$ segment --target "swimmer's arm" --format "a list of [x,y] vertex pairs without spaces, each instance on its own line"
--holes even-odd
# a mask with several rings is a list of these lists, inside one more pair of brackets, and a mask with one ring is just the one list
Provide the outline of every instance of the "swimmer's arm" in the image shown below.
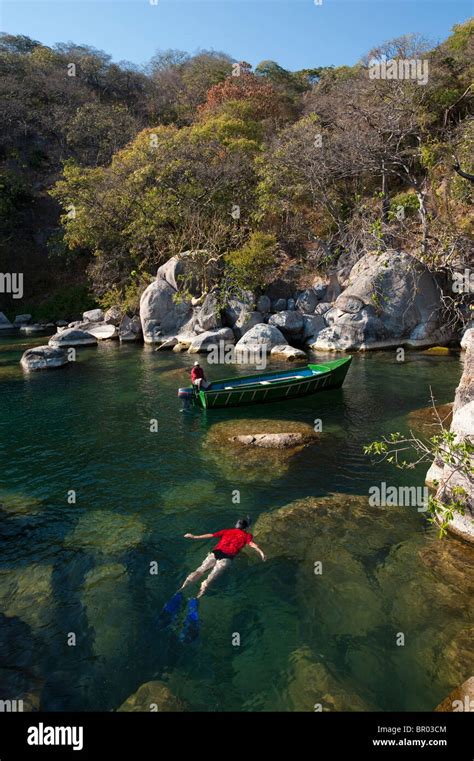
[[196,535],[190,534],[192,533],[188,533],[184,535],[184,538],[192,539],[196,540],[213,538],[213,534]]
[[255,550],[260,556],[262,560],[263,561],[267,560],[265,555],[261,549],[256,543],[252,541],[253,542],[249,542],[248,546]]

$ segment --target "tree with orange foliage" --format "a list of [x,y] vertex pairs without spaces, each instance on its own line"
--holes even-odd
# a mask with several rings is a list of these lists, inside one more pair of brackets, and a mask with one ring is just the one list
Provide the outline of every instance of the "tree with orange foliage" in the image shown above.
[[250,108],[253,118],[258,121],[269,119],[279,120],[284,118],[286,109],[280,94],[273,85],[252,73],[250,64],[243,62],[233,65],[232,74],[223,81],[216,84],[208,90],[206,102],[197,109],[202,120],[226,108],[228,104],[244,101]]

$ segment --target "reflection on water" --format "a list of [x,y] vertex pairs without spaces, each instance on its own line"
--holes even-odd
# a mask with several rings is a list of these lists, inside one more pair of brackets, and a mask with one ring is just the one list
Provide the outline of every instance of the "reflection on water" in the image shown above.
[[[134,703],[157,690],[191,710],[313,710],[317,702],[326,710],[431,710],[453,687],[471,675],[473,550],[450,538],[440,544],[420,514],[409,508],[369,508],[366,496],[370,486],[381,483],[422,485],[424,469],[409,474],[371,463],[362,453],[363,444],[393,430],[406,430],[408,413],[430,404],[430,385],[439,403],[451,401],[461,370],[458,358],[409,354],[403,365],[391,353],[355,358],[343,389],[288,403],[225,411],[181,413],[175,390],[186,381],[194,357],[111,343],[79,351],[77,365],[60,370],[24,376],[16,365],[25,347],[13,338],[0,341],[0,541],[0,669],[1,699],[24,695],[47,710],[115,710],[144,683],[159,682],[142,690]],[[197,645],[183,645],[178,638],[180,623],[160,631],[155,621],[158,612],[189,571],[200,563],[210,544],[184,541],[184,532],[203,533],[232,525],[240,512],[253,515],[255,536],[269,555],[265,564],[252,554],[241,555],[201,603],[201,638]],[[324,423],[320,442],[286,456],[263,450],[247,452],[225,444],[226,432],[251,419],[258,425],[271,418],[277,430],[310,429],[318,418]],[[229,367],[207,369],[210,378],[229,374]],[[399,632],[406,636],[403,648],[395,643]],[[149,430],[152,420],[158,421],[158,432]]]

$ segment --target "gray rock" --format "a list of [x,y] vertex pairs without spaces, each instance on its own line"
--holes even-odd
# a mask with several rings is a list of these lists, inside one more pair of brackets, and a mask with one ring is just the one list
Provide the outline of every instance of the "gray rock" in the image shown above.
[[274,346],[271,350],[271,357],[278,359],[278,358],[285,359],[291,361],[298,359],[306,359],[306,354],[303,350],[295,348],[287,344]]
[[222,325],[222,321],[219,308],[218,308],[216,295],[212,293],[206,295],[198,315],[198,322],[200,327],[205,331],[219,329]]
[[122,318],[118,332],[120,342],[129,342],[140,341],[142,334],[142,330],[139,316],[135,316],[131,318],[126,315]]
[[249,291],[243,291],[238,297],[234,297],[230,299],[224,311],[225,324],[229,327],[234,327],[239,320],[241,325],[242,325],[247,315],[254,310],[255,298],[254,294]]
[[104,316],[104,321],[109,324],[119,327],[121,323],[123,315],[123,311],[120,307],[116,305],[109,308],[106,312]]
[[273,302],[272,307],[273,312],[278,312],[283,311],[287,309],[287,300],[283,298],[278,298],[280,299],[277,299]]
[[318,335],[326,326],[326,325],[323,315],[303,315],[303,331],[302,338],[304,341],[313,343]]
[[205,353],[213,346],[218,345],[222,342],[224,346],[227,345],[234,344],[235,341],[232,329],[228,328],[223,328],[213,331],[207,331],[199,335],[194,337],[190,344],[188,351],[190,353]]
[[344,292],[339,295],[335,302],[335,307],[343,312],[350,313],[354,314],[360,311],[365,305],[364,301],[356,296]]
[[67,365],[69,362],[66,351],[61,348],[57,348],[47,345],[27,349],[21,357],[20,363],[23,369],[27,372],[58,368]]
[[114,339],[118,338],[118,330],[116,326],[112,324],[103,322],[104,323],[92,324],[87,328],[87,332],[99,340],[103,340]]
[[8,330],[13,328],[13,327],[12,323],[6,317],[3,312],[0,312],[0,330]]
[[315,309],[318,302],[318,298],[314,289],[312,288],[308,288],[299,294],[296,301],[296,309],[306,314],[313,314]]
[[287,310],[292,311],[296,309],[296,304],[295,299],[291,298],[288,298],[287,303]]
[[23,314],[19,315],[15,315],[14,326],[18,327],[22,325],[25,325],[30,322],[32,318],[31,314]]
[[29,325],[22,325],[19,329],[21,334],[26,335],[32,335],[45,333],[50,332],[55,329],[55,325],[51,323],[52,324],[42,324],[36,323]]
[[87,345],[97,345],[97,339],[92,335],[83,330],[73,329],[67,329],[59,333],[57,333],[50,338],[48,344],[54,347],[63,347]]
[[261,295],[257,301],[256,307],[257,311],[264,315],[269,313],[271,310],[271,301],[269,297],[265,295]]
[[269,325],[276,327],[285,335],[289,338],[297,338],[302,332],[304,323],[302,314],[297,311],[283,311],[269,317]]
[[91,310],[85,311],[82,316],[82,321],[87,322],[96,323],[104,321],[104,314],[103,309],[97,308]]
[[[324,350],[365,350],[405,344],[415,346],[427,346],[448,341],[450,336],[442,326],[441,294],[437,283],[425,265],[410,255],[395,251],[390,251],[383,254],[366,254],[351,269],[347,288],[336,298],[334,307],[324,313],[324,317],[329,327],[320,332],[313,348]],[[336,276],[332,276],[325,299],[330,300],[330,292],[337,292]]]
[[243,312],[242,314],[236,322],[233,328],[234,335],[238,340],[247,332],[256,325],[263,322],[263,316],[260,312],[256,311],[250,312]]
[[200,296],[198,285],[193,276],[192,270],[193,256],[205,253],[205,251],[186,251],[172,257],[164,264],[158,268],[157,275],[157,280],[161,279],[168,283],[175,291],[180,291],[185,285],[187,290],[192,296]]
[[177,292],[170,284],[163,279],[158,279],[149,285],[142,294],[140,302],[140,318],[145,343],[160,343],[160,336],[168,336],[178,331],[189,319],[192,310],[189,301],[176,301]]
[[286,341],[284,336],[280,330],[274,326],[261,323],[256,325],[247,332],[244,335],[238,342],[235,348],[237,353],[240,350],[245,351],[264,346],[269,353],[274,346],[281,345],[285,345]]
[[320,302],[316,307],[314,311],[314,314],[320,314],[322,315],[332,308],[332,304],[328,302]]
[[66,320],[57,320],[55,323],[56,327],[59,328],[64,328],[68,327],[68,324]]
[[461,341],[461,346],[462,350],[467,351],[469,350],[474,352],[474,328],[470,328],[465,331]]

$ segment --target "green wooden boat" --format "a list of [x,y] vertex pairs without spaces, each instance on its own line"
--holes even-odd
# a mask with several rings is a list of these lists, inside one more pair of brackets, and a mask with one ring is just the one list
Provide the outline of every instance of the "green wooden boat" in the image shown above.
[[353,357],[348,357],[320,364],[309,364],[305,367],[256,375],[228,378],[213,382],[206,390],[199,390],[195,387],[179,388],[178,397],[206,409],[232,407],[293,399],[340,387],[341,388]]

